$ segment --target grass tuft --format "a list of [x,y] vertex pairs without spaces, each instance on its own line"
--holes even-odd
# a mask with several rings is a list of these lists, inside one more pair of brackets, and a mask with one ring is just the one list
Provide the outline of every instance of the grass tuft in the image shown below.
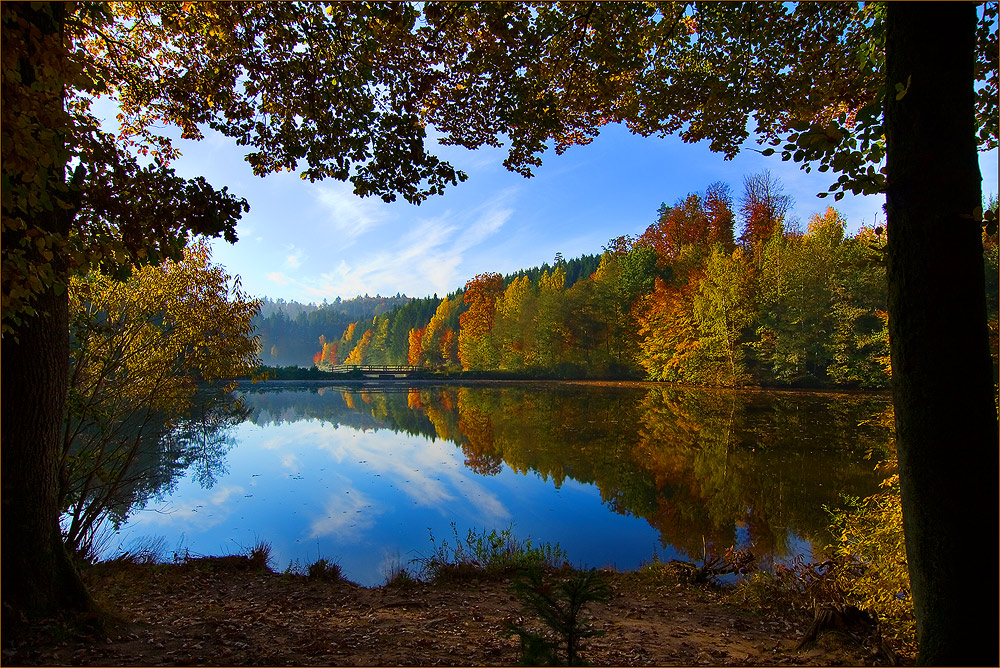
[[408,588],[414,586],[417,582],[413,575],[401,564],[396,560],[386,569],[385,576],[384,586],[392,588]]
[[443,541],[439,544],[431,533],[430,538],[433,548],[429,556],[416,558],[412,561],[418,564],[421,578],[433,581],[446,579],[458,580],[485,577],[497,578],[520,571],[538,569],[545,566],[555,568],[561,567],[567,561],[565,552],[556,544],[543,543],[535,547],[530,538],[522,541],[514,536],[512,525],[498,532],[494,529],[488,533],[484,530],[478,533],[470,529],[464,539],[459,536],[455,523],[451,523],[454,542]]
[[262,572],[270,572],[272,560],[272,546],[269,541],[259,540],[256,544],[250,547],[247,555],[250,561],[251,566],[254,570]]
[[334,562],[330,562],[324,558],[320,558],[315,562],[309,565],[307,571],[307,578],[314,580],[336,582],[343,579],[342,570],[340,565]]

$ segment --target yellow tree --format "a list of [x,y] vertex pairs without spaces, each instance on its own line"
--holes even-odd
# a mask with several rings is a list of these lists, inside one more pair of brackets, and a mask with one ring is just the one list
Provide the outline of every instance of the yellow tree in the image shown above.
[[433,366],[438,367],[448,363],[449,347],[452,343],[453,334],[448,334],[453,331],[447,326],[454,318],[460,305],[457,299],[450,299],[446,297],[440,303],[424,330],[420,345],[421,349],[420,364],[427,363]]
[[72,279],[69,289],[72,337],[69,399],[60,460],[59,504],[68,517],[63,537],[71,551],[85,551],[110,507],[124,495],[126,486],[144,473],[131,470],[144,441],[161,437],[185,415],[200,384],[249,375],[259,364],[252,320],[258,309],[258,302],[247,297],[221,266],[213,265],[206,242],[189,246],[182,261],[138,269],[126,282],[95,273]]
[[694,312],[697,319],[701,353],[709,363],[706,373],[713,384],[733,386],[744,385],[749,378],[746,369],[743,349],[745,332],[754,323],[755,313],[750,298],[751,292],[750,285],[752,280],[749,265],[745,260],[741,249],[737,249],[730,255],[717,246],[707,259],[703,277],[698,284],[698,290],[694,297]]
[[373,338],[373,330],[367,329],[350,353],[344,360],[344,364],[359,365],[365,363],[365,356]]
[[445,367],[460,367],[460,363],[458,357],[458,336],[454,330],[447,327],[441,337],[441,343],[440,347],[442,356],[442,360]]
[[500,368],[511,370],[518,370],[535,364],[536,356],[533,343],[534,287],[530,279],[525,275],[513,280],[498,299],[496,305],[496,317],[495,332]]
[[537,366],[544,369],[555,369],[564,359],[564,354],[569,342],[569,334],[566,324],[566,301],[565,296],[566,272],[563,263],[558,263],[551,272],[545,271],[539,279],[537,306],[535,314],[535,343]]

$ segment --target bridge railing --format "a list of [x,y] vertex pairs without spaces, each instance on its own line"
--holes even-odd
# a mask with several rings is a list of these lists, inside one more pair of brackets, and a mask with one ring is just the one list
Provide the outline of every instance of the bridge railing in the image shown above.
[[373,373],[377,372],[386,373],[410,373],[425,370],[425,367],[414,365],[392,365],[388,364],[374,365],[340,364],[334,365],[325,364],[321,366],[317,365],[321,370],[337,373],[348,373],[354,371],[360,371],[363,373]]

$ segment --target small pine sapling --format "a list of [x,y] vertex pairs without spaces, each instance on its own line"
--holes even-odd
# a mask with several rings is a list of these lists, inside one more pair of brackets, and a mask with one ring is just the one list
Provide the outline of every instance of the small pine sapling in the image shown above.
[[534,632],[522,626],[508,623],[507,628],[510,635],[519,635],[521,642],[521,665],[587,665],[579,654],[581,639],[602,635],[604,631],[594,629],[586,620],[583,613],[586,605],[591,602],[606,602],[610,596],[610,590],[597,570],[576,571],[568,578],[556,584],[544,581],[541,569],[529,569],[513,581],[513,591],[526,607],[526,611],[536,614],[558,637],[565,645],[565,664],[561,664],[558,644],[549,640],[542,634]]

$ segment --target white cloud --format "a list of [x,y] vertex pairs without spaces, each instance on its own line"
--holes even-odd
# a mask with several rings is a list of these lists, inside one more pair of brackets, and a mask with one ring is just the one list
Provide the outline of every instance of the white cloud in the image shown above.
[[312,193],[323,213],[325,220],[330,223],[337,238],[337,242],[342,248],[351,245],[357,238],[383,223],[387,218],[387,207],[379,200],[371,198],[361,198],[354,194],[351,184],[342,182],[326,182],[311,186]]
[[271,281],[280,285],[285,286],[291,284],[292,280],[280,272],[272,272],[267,274],[266,273],[266,278]]
[[298,269],[302,264],[306,255],[302,249],[298,249],[292,244],[289,248],[290,254],[287,256],[285,261],[286,265],[293,269]]
[[411,227],[395,239],[384,239],[366,251],[355,245],[357,252],[342,258],[336,268],[321,273],[318,278],[285,279],[305,290],[313,300],[332,299],[339,296],[348,298],[360,294],[393,294],[399,290],[416,297],[436,293],[442,296],[461,286],[466,277],[482,272],[482,267],[463,267],[467,255],[494,237],[515,214],[515,209],[509,204],[516,191],[511,188],[503,191],[487,201],[467,210],[446,210],[437,216],[415,220]]
[[130,520],[131,526],[153,526],[162,527],[175,526],[190,530],[206,530],[219,524],[230,516],[229,499],[245,493],[245,488],[241,486],[226,486],[212,490],[205,498],[199,498],[199,494],[190,495],[187,502],[180,506],[140,513]]
[[[338,463],[352,459],[364,460],[366,467],[393,481],[394,486],[421,507],[435,508],[445,514],[453,512],[459,497],[464,497],[465,504],[475,509],[476,516],[498,522],[510,520],[511,514],[494,492],[484,485],[456,458],[454,445],[445,441],[428,442],[422,439],[402,438],[396,433],[385,431],[366,433],[363,439],[353,440],[349,443],[339,435],[331,435],[330,430],[317,424],[318,430],[312,427],[302,432],[313,435],[309,440],[328,452]],[[345,499],[336,500],[337,512],[327,511],[323,526],[333,530],[341,527],[338,517],[349,525],[358,522],[363,513],[352,512],[363,507],[370,509],[373,504],[351,488]]]
[[288,453],[281,456],[280,461],[282,467],[297,474],[301,469],[301,465],[297,455],[293,453]]
[[236,494],[241,494],[245,491],[243,487],[237,486],[227,486],[222,488],[216,489],[214,493],[209,497],[209,502],[216,506],[220,506],[226,503],[230,497]]
[[460,252],[467,250],[480,244],[500,230],[513,214],[514,210],[503,206],[496,202],[492,206],[488,206],[478,218],[469,226],[462,231],[455,244],[455,250]]

